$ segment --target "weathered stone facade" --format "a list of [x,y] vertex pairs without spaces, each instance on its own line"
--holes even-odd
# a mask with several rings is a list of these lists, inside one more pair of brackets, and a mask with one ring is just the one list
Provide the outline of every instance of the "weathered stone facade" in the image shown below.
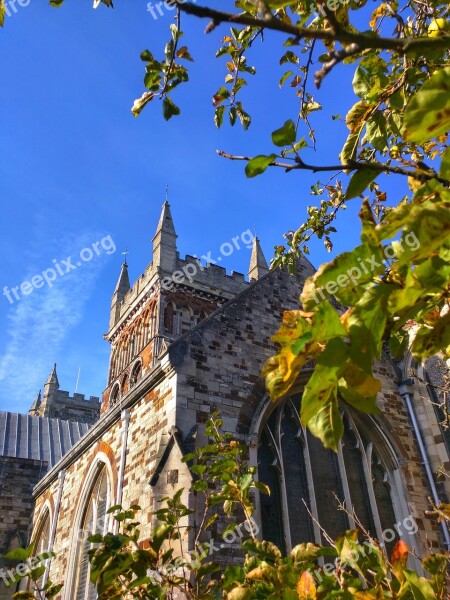
[[[157,500],[183,487],[185,503],[195,508],[196,499],[187,492],[192,476],[180,457],[195,444],[203,444],[204,423],[213,411],[220,411],[225,430],[248,444],[251,462],[260,466],[260,478],[276,477],[264,467],[264,449],[274,453],[277,442],[272,409],[261,378],[261,367],[276,349],[271,337],[278,328],[283,311],[296,306],[303,281],[314,272],[310,263],[303,261],[295,278],[280,270],[269,272],[256,240],[253,246],[250,284],[239,274],[228,275],[218,266],[201,267],[192,256],[181,259],[176,250],[176,236],[168,204],[164,205],[154,242],[153,261],[131,289],[125,263],[113,296],[107,340],[112,344],[108,384],[102,399],[102,417],[91,429],[36,486],[33,536],[38,538],[40,525],[47,514],[56,526],[56,536],[49,541],[56,554],[50,565],[50,579],[66,582],[60,598],[75,599],[87,575],[80,566],[85,542],[82,533],[88,521],[89,507],[94,502],[99,515],[106,504],[140,505],[143,539],[151,534]],[[305,495],[313,513],[338,528],[331,503],[328,516],[320,511],[321,495],[325,498],[330,471],[314,476],[319,462],[335,461],[343,499],[367,496],[367,510],[375,532],[392,528],[395,536],[401,535],[409,546],[422,553],[430,543],[434,547],[443,546],[442,531],[424,515],[431,492],[425,461],[434,472],[443,464],[449,467],[449,456],[426,388],[413,379],[400,389],[414,367],[409,358],[396,366],[387,354],[376,366],[376,374],[384,384],[379,397],[381,416],[372,417],[356,414],[347,408],[348,433],[338,457],[322,454],[298,423],[294,438],[300,440],[305,469]],[[270,518],[278,518],[281,542],[287,550],[294,544],[296,515],[287,510],[292,499],[292,473],[283,462],[285,447],[280,448],[280,506],[257,503],[257,519],[263,534]],[[240,548],[230,545],[219,553],[219,560],[234,560]],[[106,474],[108,482],[98,500],[93,496],[101,473]],[[277,426],[281,446],[288,437],[283,414]],[[406,394],[417,414],[419,433],[413,430]],[[292,396],[297,399],[310,373],[306,370]],[[417,434],[426,442],[426,461],[417,442]],[[212,535],[220,537],[224,523],[219,521]],[[320,542],[320,532],[311,528],[313,538]],[[444,483],[438,493],[449,493],[448,484]],[[195,274],[184,267],[197,263]],[[412,518],[418,527],[405,529]],[[289,397],[292,407],[292,415],[297,405]],[[355,504],[356,513],[364,508]]]
[[[32,492],[34,487],[40,480],[47,470],[47,463],[39,460],[17,458],[4,456],[0,456],[0,556],[17,547],[25,547],[29,538],[30,522],[33,506]],[[5,578],[0,577],[0,600],[10,599],[13,588],[6,587],[5,583],[8,579],[7,573]],[[10,567],[10,563],[0,557],[0,566],[2,574]]]

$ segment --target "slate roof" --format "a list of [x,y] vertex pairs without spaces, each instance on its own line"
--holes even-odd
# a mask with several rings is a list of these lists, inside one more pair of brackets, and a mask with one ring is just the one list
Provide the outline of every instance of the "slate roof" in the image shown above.
[[88,424],[52,418],[31,416],[26,414],[22,414],[0,411],[0,456],[44,461],[48,463],[48,469],[52,468],[90,428]]

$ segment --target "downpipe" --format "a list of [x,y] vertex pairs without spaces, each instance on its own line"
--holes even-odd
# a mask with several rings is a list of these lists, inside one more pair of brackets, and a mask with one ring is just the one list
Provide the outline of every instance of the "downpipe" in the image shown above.
[[[440,504],[441,502],[436,486],[433,473],[429,461],[426,449],[417,419],[414,407],[410,396],[407,390],[406,384],[402,382],[399,385],[398,390],[405,402],[408,412],[415,434],[419,448],[420,455],[424,466],[429,484],[432,494],[433,501],[436,506]],[[441,520],[440,525],[446,548],[450,551],[450,535],[446,523]]]
[[[123,484],[125,471],[126,461],[127,446],[130,417],[131,413],[129,409],[127,409],[122,411],[121,415],[122,425],[122,435],[121,452],[118,479],[118,485],[115,505],[121,505],[123,496]],[[114,521],[114,534],[118,533],[120,524],[118,521]]]

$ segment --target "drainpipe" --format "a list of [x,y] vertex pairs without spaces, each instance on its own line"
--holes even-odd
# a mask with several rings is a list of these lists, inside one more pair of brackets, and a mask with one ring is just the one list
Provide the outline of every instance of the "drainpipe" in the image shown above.
[[[58,474],[58,489],[56,502],[55,507],[55,511],[51,529],[50,536],[48,551],[53,553],[54,544],[56,535],[56,531],[59,514],[64,483],[66,472],[65,470],[61,470]],[[42,584],[42,588],[44,588],[49,579],[49,575],[51,563],[51,556],[46,563],[46,569],[43,578]]]
[[[118,478],[118,484],[116,500],[115,505],[121,505],[123,496],[123,485],[126,461],[127,445],[130,416],[131,414],[129,409],[127,409],[122,411],[121,415],[122,425],[122,438],[121,451],[120,464]],[[119,530],[119,522],[115,520],[114,525],[114,533],[117,534]]]
[[[398,389],[405,402],[418,444],[421,457],[426,473],[429,484],[431,489],[433,501],[435,505],[439,505],[441,503],[436,486],[432,470],[429,461],[426,449],[417,419],[413,404],[412,402],[405,383],[401,382]],[[450,535],[446,524],[443,520],[440,524],[445,545],[448,551],[450,548]]]

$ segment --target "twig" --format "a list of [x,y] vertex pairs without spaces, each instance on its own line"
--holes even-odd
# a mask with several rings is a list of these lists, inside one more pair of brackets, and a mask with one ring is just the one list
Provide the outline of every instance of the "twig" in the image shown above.
[[353,43],[348,46],[337,51],[333,51],[331,54],[331,59],[323,65],[321,69],[315,72],[315,84],[317,88],[320,88],[322,82],[326,75],[338,64],[347,58],[356,54],[360,52],[362,48],[357,44]]
[[[427,172],[418,169],[414,170],[409,170],[377,162],[369,162],[349,161],[345,164],[335,165],[311,165],[301,161],[293,163],[284,163],[274,160],[269,166],[282,168],[289,172],[295,170],[302,170],[311,171],[315,173],[319,172],[338,171],[346,170],[351,171],[357,171],[365,169],[408,176],[423,182],[435,179],[447,187],[450,186],[450,181],[446,179],[440,178],[434,170]],[[230,160],[250,161],[253,157],[233,155],[220,150],[216,150],[217,154]]]
[[305,76],[303,82],[302,89],[301,104],[301,108],[297,119],[296,128],[297,131],[299,124],[301,118],[303,117],[309,129],[309,133],[313,143],[314,151],[316,148],[316,141],[313,130],[309,121],[308,115],[303,113],[305,105],[306,89],[307,84],[308,80],[310,67],[311,67],[316,40],[314,39],[311,44],[310,50],[308,56],[307,62],[305,66]]
[[310,517],[317,525],[323,534],[327,542],[333,547],[335,547],[335,543],[334,541],[320,524],[318,520],[314,517],[309,508],[305,500],[303,498],[302,500],[304,505]]

